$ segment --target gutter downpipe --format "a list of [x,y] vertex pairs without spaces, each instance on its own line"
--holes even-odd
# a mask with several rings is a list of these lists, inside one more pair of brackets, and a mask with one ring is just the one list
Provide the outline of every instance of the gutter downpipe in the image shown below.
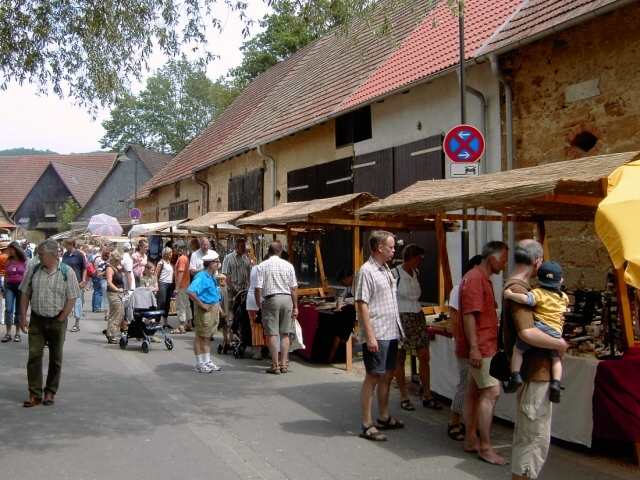
[[209,212],[210,184],[206,181],[198,178],[197,173],[192,177],[202,188],[202,206],[200,214],[203,215]]
[[[492,71],[504,89],[505,95],[506,137],[506,170],[512,170],[514,166],[513,128],[513,93],[511,87],[499,68],[497,57],[496,55],[490,55],[490,62]],[[513,222],[509,222],[507,227],[508,231],[508,245],[511,252],[514,252],[515,240],[515,226]],[[514,267],[513,255],[509,255],[509,270],[512,271]]]
[[271,207],[276,207],[277,177],[276,164],[275,159],[271,156],[266,154],[263,149],[263,145],[258,144],[256,148],[259,156],[263,158],[266,164],[270,164],[271,168],[271,176],[272,190]]
[[[488,105],[486,97],[482,92],[470,86],[466,86],[467,92],[477,98],[480,103],[482,113],[481,122],[481,131],[485,139],[485,152],[488,141],[487,129]],[[487,243],[480,239],[479,230],[479,223],[477,219],[474,222],[475,250],[476,255],[481,252],[481,244]],[[480,174],[487,172],[486,163],[480,162]],[[475,212],[476,216],[478,212],[476,207]]]

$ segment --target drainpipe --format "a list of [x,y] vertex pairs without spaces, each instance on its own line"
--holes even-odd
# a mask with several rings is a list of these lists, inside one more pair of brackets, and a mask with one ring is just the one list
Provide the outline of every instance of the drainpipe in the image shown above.
[[[492,71],[504,89],[505,94],[506,136],[506,170],[511,170],[514,166],[513,124],[513,94],[509,83],[505,78],[500,70],[496,55],[490,55],[490,62]],[[512,253],[515,245],[515,226],[513,222],[508,222],[508,245]],[[513,256],[509,255],[509,270],[512,271],[514,267]]]
[[209,212],[210,184],[205,180],[199,179],[196,172],[192,177],[195,182],[199,184],[202,188],[202,206],[200,214],[203,215]]
[[272,200],[271,207],[276,206],[277,178],[276,163],[274,158],[271,156],[266,154],[263,149],[263,145],[257,145],[257,151],[258,155],[264,159],[266,165],[270,164],[271,170],[272,196]]
[[[485,139],[485,152],[488,142],[487,122],[488,112],[488,103],[484,94],[480,91],[470,86],[466,86],[466,91],[478,99],[480,103],[481,111],[482,113],[480,129]],[[478,219],[474,220],[475,246],[476,255],[480,252],[485,239],[480,240],[479,229],[479,224]],[[487,173],[486,162],[480,162],[480,174]],[[478,213],[477,208],[475,210],[476,216]]]

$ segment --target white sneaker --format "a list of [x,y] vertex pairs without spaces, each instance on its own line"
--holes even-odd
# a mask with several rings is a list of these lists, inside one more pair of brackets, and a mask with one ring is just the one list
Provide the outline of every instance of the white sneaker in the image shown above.
[[212,373],[214,371],[213,370],[209,365],[205,364],[200,364],[196,366],[194,370],[199,373],[208,374]]
[[222,368],[218,366],[211,361],[208,362],[204,365],[212,370],[210,371],[212,372],[216,372],[221,370]]

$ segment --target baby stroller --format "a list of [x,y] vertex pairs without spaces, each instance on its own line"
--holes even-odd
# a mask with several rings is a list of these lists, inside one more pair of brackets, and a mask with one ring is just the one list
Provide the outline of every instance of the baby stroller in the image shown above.
[[167,350],[172,350],[174,346],[172,338],[167,333],[160,321],[165,311],[157,309],[156,297],[151,289],[144,287],[139,287],[134,290],[126,309],[126,317],[129,322],[127,331],[122,333],[119,343],[121,349],[126,349],[130,337],[131,338],[142,340],[141,349],[143,353],[148,353],[150,346],[152,336],[158,334],[163,338],[165,346]]
[[233,320],[231,328],[235,338],[232,344],[233,352],[235,358],[242,358],[245,352],[246,348],[252,346],[251,323],[246,307],[247,290],[242,290],[234,298],[232,307],[233,315]]

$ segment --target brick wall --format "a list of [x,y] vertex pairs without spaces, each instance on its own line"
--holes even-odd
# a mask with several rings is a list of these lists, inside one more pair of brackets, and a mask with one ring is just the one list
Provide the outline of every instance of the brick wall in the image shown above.
[[[640,5],[634,4],[609,14],[592,19],[585,23],[514,51],[501,58],[501,67],[511,81],[514,94],[514,135],[516,166],[523,167],[606,153],[640,150],[640,87],[640,32],[637,28],[640,17]],[[604,273],[609,266],[608,256],[596,236],[592,224],[551,224],[548,228],[551,255],[565,266],[567,284],[599,288],[604,284]],[[519,237],[528,234],[530,229],[519,228]]]

